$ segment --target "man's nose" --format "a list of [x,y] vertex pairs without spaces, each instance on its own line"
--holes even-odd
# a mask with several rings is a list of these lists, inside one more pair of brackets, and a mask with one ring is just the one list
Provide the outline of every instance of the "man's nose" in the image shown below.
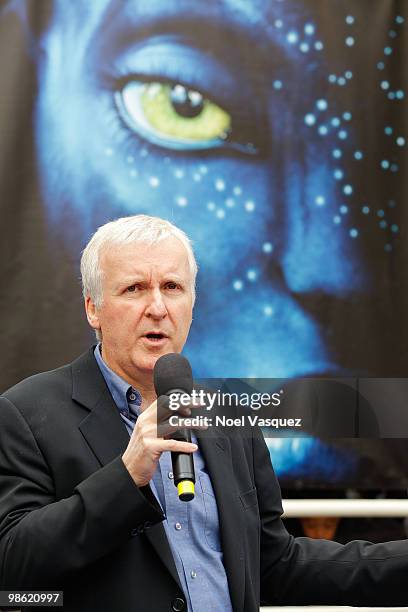
[[167,313],[167,309],[160,289],[155,289],[149,296],[149,300],[147,305],[145,311],[146,316],[151,317],[156,319],[160,319],[165,317]]

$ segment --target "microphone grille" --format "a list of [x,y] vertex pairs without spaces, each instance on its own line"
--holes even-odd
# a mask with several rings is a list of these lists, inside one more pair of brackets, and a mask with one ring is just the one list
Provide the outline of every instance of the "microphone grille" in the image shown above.
[[157,361],[154,368],[154,384],[157,396],[169,394],[168,392],[179,388],[190,395],[193,389],[193,378],[191,366],[189,362],[185,357],[178,353],[170,353],[160,357]]

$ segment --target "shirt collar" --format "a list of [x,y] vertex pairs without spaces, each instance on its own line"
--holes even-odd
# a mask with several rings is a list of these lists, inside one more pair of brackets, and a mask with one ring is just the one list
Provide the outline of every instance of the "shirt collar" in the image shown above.
[[132,387],[129,383],[124,380],[117,374],[107,366],[103,359],[101,354],[102,344],[100,343],[94,348],[94,356],[116,405],[121,413],[128,417],[129,411],[129,403],[136,409],[140,409],[142,398],[140,392]]

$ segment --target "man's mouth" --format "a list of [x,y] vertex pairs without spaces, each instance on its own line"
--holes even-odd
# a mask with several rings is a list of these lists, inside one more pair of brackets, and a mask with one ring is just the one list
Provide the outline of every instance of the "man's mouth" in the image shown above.
[[144,337],[151,342],[155,343],[159,343],[167,339],[167,337],[164,333],[158,332],[149,332],[142,337]]

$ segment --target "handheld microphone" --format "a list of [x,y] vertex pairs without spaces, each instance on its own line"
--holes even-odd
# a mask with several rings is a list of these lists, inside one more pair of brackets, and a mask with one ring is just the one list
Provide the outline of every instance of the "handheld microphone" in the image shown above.
[[[181,393],[191,395],[193,388],[193,381],[192,370],[189,361],[183,356],[177,353],[172,353],[161,356],[157,361],[154,368],[154,385],[157,396],[177,394]],[[187,453],[171,452],[174,479],[174,483],[177,488],[180,501],[190,501],[194,498],[195,490],[195,476],[193,455]],[[191,442],[191,432],[187,429],[180,429],[173,438],[183,441]]]

